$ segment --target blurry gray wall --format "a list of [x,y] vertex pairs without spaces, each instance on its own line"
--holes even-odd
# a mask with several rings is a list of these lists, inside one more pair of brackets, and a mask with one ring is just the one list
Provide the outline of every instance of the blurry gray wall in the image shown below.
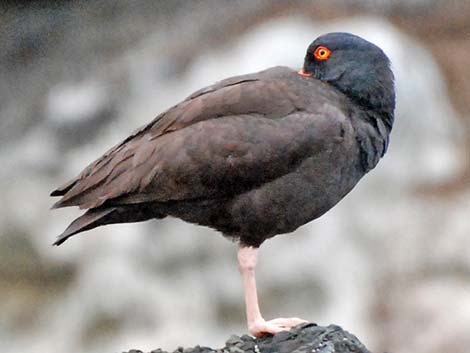
[[171,350],[180,345],[221,345],[230,334],[245,332],[243,295],[236,264],[236,246],[213,231],[171,219],[135,225],[108,226],[76,237],[57,249],[50,246],[54,239],[80,211],[71,209],[51,211],[49,193],[132,131],[195,90],[220,79],[276,65],[300,67],[307,45],[319,34],[330,31],[352,31],[380,45],[391,58],[397,81],[398,102],[396,122],[388,155],[343,202],[325,216],[290,235],[276,237],[262,246],[258,273],[261,305],[267,317],[294,315],[323,324],[335,323],[356,334],[373,351],[438,353],[443,351],[466,352],[470,346],[470,89],[470,6],[468,1],[197,1],[101,1],[7,1],[0,4],[0,297],[0,349],[4,352],[105,352],[162,347]]

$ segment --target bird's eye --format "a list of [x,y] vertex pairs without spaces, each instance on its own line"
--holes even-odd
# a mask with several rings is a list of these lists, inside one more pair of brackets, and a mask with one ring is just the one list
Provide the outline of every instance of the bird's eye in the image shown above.
[[323,46],[318,46],[315,50],[313,54],[316,59],[320,60],[324,60],[328,59],[331,53],[331,52],[327,47]]

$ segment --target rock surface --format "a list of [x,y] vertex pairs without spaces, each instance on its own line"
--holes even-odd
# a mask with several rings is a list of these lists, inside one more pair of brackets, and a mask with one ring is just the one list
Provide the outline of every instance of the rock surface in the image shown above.
[[[335,325],[323,326],[319,326],[314,323],[307,323],[298,326],[289,331],[285,331],[274,335],[266,335],[260,338],[254,338],[248,335],[239,336],[235,335],[231,336],[226,342],[223,348],[216,349],[208,347],[198,346],[191,348],[186,348],[180,347],[173,353],[262,353],[266,352],[273,353],[358,353],[371,353],[355,336]],[[155,349],[148,353],[168,353],[160,349]],[[140,350],[132,349],[126,353],[144,353]]]

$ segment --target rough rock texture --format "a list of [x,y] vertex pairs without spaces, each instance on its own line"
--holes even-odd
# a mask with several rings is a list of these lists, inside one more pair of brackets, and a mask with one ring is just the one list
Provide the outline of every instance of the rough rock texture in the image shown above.
[[[313,323],[307,323],[296,327],[289,331],[282,332],[275,335],[267,335],[257,339],[247,335],[240,336],[232,335],[226,342],[225,347],[218,349],[207,347],[197,346],[193,348],[184,348],[180,347],[173,353],[245,353],[262,353],[266,352],[273,353],[286,353],[290,352],[303,353],[371,353],[355,336],[335,325],[330,325],[326,327],[317,325]],[[149,353],[168,353],[160,349],[155,349]],[[140,350],[132,349],[126,353],[144,353]]]

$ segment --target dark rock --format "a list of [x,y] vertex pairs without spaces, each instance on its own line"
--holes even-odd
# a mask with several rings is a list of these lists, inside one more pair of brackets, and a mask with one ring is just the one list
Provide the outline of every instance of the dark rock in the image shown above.
[[[326,327],[317,325],[313,323],[306,323],[298,326],[289,331],[282,332],[275,335],[266,335],[260,338],[253,338],[247,335],[240,336],[232,335],[226,342],[226,346],[220,349],[197,346],[193,348],[184,348],[179,347],[174,353],[178,352],[191,353],[259,353],[371,353],[355,336],[335,325],[330,325]],[[156,349],[149,353],[168,353],[160,349]],[[127,353],[140,353],[141,351],[135,350],[131,350]]]

